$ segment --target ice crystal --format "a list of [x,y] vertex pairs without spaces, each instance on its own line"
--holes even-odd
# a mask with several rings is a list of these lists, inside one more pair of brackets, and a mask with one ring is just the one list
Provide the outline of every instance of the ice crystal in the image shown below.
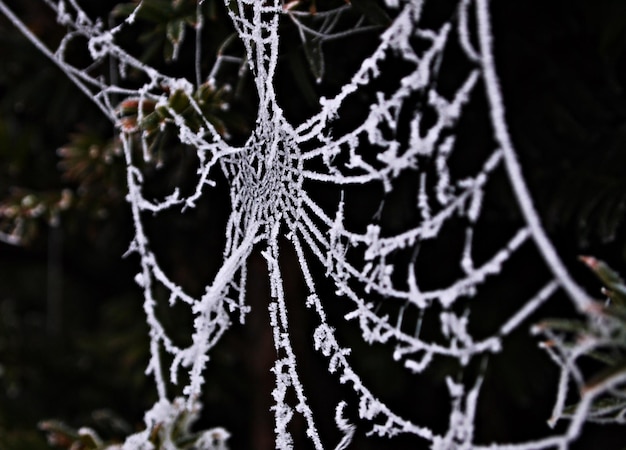
[[[256,126],[243,146],[232,146],[206,117],[193,93],[201,84],[200,63],[196,60],[196,82],[167,76],[131,56],[115,41],[122,28],[131,26],[142,3],[125,21],[110,29],[86,16],[76,0],[44,1],[70,31],[67,40],[83,36],[95,65],[110,57],[121,68],[115,79],[104,81],[66,61],[65,39],[55,51],[45,47],[0,0],[0,10],[80,87],[118,128],[127,164],[128,199],[136,231],[128,252],[139,254],[141,265],[135,280],[143,291],[152,358],[146,371],[154,377],[160,399],[146,415],[147,426],[156,421],[166,422],[179,408],[193,409],[201,395],[210,352],[235,319],[245,324],[248,308],[246,296],[247,258],[258,248],[267,263],[271,291],[270,318],[276,352],[272,412],[275,418],[276,448],[293,448],[290,424],[296,413],[304,418],[306,433],[315,448],[347,448],[357,428],[344,416],[351,405],[343,400],[336,406],[335,421],[344,438],[337,444],[323,443],[299,373],[283,285],[279,240],[286,238],[296,252],[308,292],[306,306],[317,323],[311,345],[328,360],[328,371],[354,391],[359,419],[370,422],[368,433],[383,436],[411,434],[430,443],[432,449],[517,449],[565,448],[581,433],[582,423],[594,398],[611,384],[586,392],[565,432],[530,442],[476,444],[473,425],[484,379],[482,372],[469,384],[447,377],[450,411],[447,430],[432,430],[394,412],[368,388],[350,362],[350,349],[342,345],[335,331],[344,323],[330,323],[324,303],[337,300],[321,294],[311,266],[322,265],[340,300],[352,305],[344,320],[357,322],[366,343],[393,345],[393,358],[413,374],[425,371],[438,357],[454,358],[462,368],[504,350],[504,340],[557,291],[562,289],[581,312],[591,301],[571,278],[541,226],[507,130],[504,107],[495,66],[488,0],[459,0],[452,15],[434,28],[421,24],[427,0],[387,1],[394,19],[380,35],[378,45],[334,96],[320,97],[318,112],[301,123],[291,123],[285,116],[274,89],[281,42],[278,24],[288,20],[297,28],[301,39],[323,42],[350,32],[310,26],[309,15],[277,0],[265,2],[249,0],[226,2],[258,94]],[[144,229],[145,214],[158,215],[164,211],[191,208],[212,188],[217,170],[229,181],[231,207],[221,268],[201,296],[193,297],[178,286],[161,266]],[[161,200],[144,198],[142,166],[133,150],[138,132],[144,149],[150,136],[119,116],[119,97],[137,101],[138,124],[148,103],[177,128],[179,142],[196,149],[198,160],[196,188],[184,196],[177,188]],[[553,275],[489,335],[472,336],[472,302],[485,282],[499,275],[520,248],[534,246]],[[344,213],[351,200],[343,195],[331,209],[318,202],[308,187],[321,183],[342,188],[375,186],[387,195],[397,190],[398,180],[409,172],[417,181],[414,200],[417,220],[395,232],[373,221],[363,229],[353,226]],[[475,234],[483,214],[488,183],[497,172],[505,174],[524,220],[490,255],[476,257]],[[463,243],[458,252],[458,277],[435,288],[421,282],[416,257],[422,244],[444,240],[450,223],[463,224]],[[195,318],[189,346],[176,345],[156,315],[155,286],[167,288],[170,304],[185,302]],[[456,132],[468,105],[479,96],[486,102],[493,141],[478,148]],[[383,77],[386,89],[374,92],[363,120],[347,131],[334,131],[342,120],[342,109],[362,92],[371,92]],[[438,82],[449,47],[458,47],[464,61],[461,80],[452,92],[439,92]],[[178,384],[183,371],[188,374],[184,400],[168,401],[168,383]],[[453,159],[465,152],[480,164],[461,175],[452,166]],[[174,95],[188,103],[200,121],[194,125],[177,108]],[[438,326],[440,336],[421,335],[420,326],[424,314]],[[560,410],[572,371],[567,369],[558,387],[556,410]],[[322,12],[312,19],[332,23],[349,5]],[[144,74],[146,82],[138,88],[124,84],[129,69]],[[128,438],[124,448],[147,448],[141,433]],[[219,58],[208,79],[212,86],[224,60]],[[390,61],[403,69],[396,75],[385,74]],[[164,368],[163,353],[171,355],[171,365]],[[324,76],[324,66],[314,67],[318,79]],[[370,29],[359,22],[354,32]],[[414,255],[407,260],[394,257],[399,254]]]

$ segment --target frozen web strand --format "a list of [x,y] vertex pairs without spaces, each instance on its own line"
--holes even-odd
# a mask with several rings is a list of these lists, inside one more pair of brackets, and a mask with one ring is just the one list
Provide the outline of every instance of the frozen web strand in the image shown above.
[[[334,97],[320,98],[319,113],[300,124],[289,123],[276,99],[275,78],[280,52],[279,23],[289,20],[302,38],[323,42],[341,38],[351,31],[336,29],[348,5],[314,16],[284,8],[283,3],[236,0],[228,13],[245,50],[245,58],[219,58],[209,77],[219,76],[220,63],[246,61],[254,79],[259,102],[255,128],[244,146],[232,147],[203,116],[191,93],[202,82],[200,34],[203,24],[198,1],[194,81],[169,77],[137,60],[116,43],[116,35],[134,23],[141,1],[129,17],[110,29],[88,18],[77,1],[44,1],[69,33],[56,50],[49,50],[0,0],[0,11],[94,101],[119,131],[127,164],[128,199],[136,232],[128,251],[140,256],[140,271],[135,278],[144,295],[144,308],[150,331],[151,360],[146,371],[154,377],[159,400],[146,415],[146,427],[171,423],[178,410],[197,411],[211,350],[227,330],[236,314],[242,324],[246,315],[246,261],[255,248],[260,249],[267,263],[272,299],[268,307],[276,352],[273,370],[276,382],[272,395],[277,449],[294,448],[289,424],[296,413],[303,416],[308,437],[315,448],[348,448],[356,429],[345,417],[353,405],[342,399],[335,408],[335,421],[343,436],[337,444],[327,444],[319,433],[298,370],[298,360],[293,348],[281,267],[278,263],[280,236],[286,236],[297,254],[301,272],[309,292],[305,303],[317,322],[311,345],[327,359],[328,372],[355,392],[359,419],[370,423],[369,433],[388,437],[410,433],[437,450],[468,449],[514,450],[565,449],[580,433],[594,400],[625,381],[616,376],[583,393],[564,433],[530,442],[475,444],[475,417],[485,379],[481,372],[470,387],[446,377],[450,414],[446,430],[432,430],[396,413],[370,390],[350,363],[350,349],[340,344],[323,305],[337,299],[321,297],[310,266],[322,265],[339,298],[353,305],[345,320],[358,322],[365,342],[394,344],[393,357],[412,373],[421,374],[439,357],[454,358],[462,366],[505,350],[504,338],[519,327],[561,288],[581,312],[590,304],[587,296],[570,277],[541,226],[506,127],[503,101],[496,73],[487,0],[459,0],[455,15],[432,29],[422,25],[422,12],[429,1],[386,1],[396,11],[394,20],[380,36],[378,46]],[[221,268],[199,298],[188,294],[162,269],[143,228],[146,215],[157,217],[166,210],[192,208],[212,184],[211,175],[219,169],[230,183],[231,212],[225,228],[226,241]],[[121,121],[115,97],[137,101],[140,121],[145,101],[166,108],[181,143],[195,150],[198,157],[197,179],[192,194],[183,197],[177,189],[161,200],[143,197],[143,176],[134,146],[140,145],[147,160],[147,136]],[[393,235],[374,222],[363,231],[350,230],[344,215],[350,203],[342,197],[334,210],[323,209],[306,187],[318,182],[342,188],[352,186],[380,186],[385,193],[392,193],[397,179],[408,172],[419,180],[415,205],[420,221]],[[474,337],[469,332],[471,303],[487,280],[501,276],[520,247],[535,245],[554,276],[488,336]],[[496,171],[505,171],[525,221],[498,249],[482,261],[474,261],[474,231],[480,221],[489,180]],[[465,223],[465,239],[457,262],[462,275],[446,285],[425,290],[413,260],[404,266],[393,264],[393,254],[410,251],[416,254],[421,243],[441,241],[446,227],[457,220]],[[449,165],[458,153],[474,150],[460,143],[455,129],[469,104],[483,83],[495,142],[474,174],[456,178]],[[384,76],[385,60],[400,59],[408,69],[384,92],[375,92],[363,122],[341,135],[332,131],[345,105]],[[169,291],[169,305],[181,302],[194,314],[190,345],[177,346],[155,314],[157,285]],[[449,45],[458,45],[471,67],[453,94],[444,96],[437,89],[441,65]],[[67,62],[64,49],[75,37],[85,37],[95,67],[113,59],[119,73],[107,81]],[[579,377],[576,361],[578,354],[550,353],[562,371],[553,419],[561,417],[569,382]],[[204,122],[195,130],[169,104],[164,91],[185,93]],[[407,323],[410,309],[422,315],[432,310],[431,319],[438,322],[442,337],[431,341],[421,336],[418,325]],[[147,431],[128,437],[124,450],[146,448]],[[145,75],[143,86],[130,88],[125,77],[129,67]],[[401,111],[409,110],[409,139],[400,140],[398,132]],[[395,313],[377,314],[377,303],[393,306]],[[371,31],[362,17],[356,20],[357,32]],[[436,118],[427,123],[423,109],[430,109]],[[185,396],[170,402],[174,388]],[[186,372],[188,381],[181,387],[180,372]],[[466,312],[454,310],[461,304]],[[415,105],[416,96],[425,100]]]
[[481,63],[484,81],[490,106],[490,113],[495,132],[496,139],[504,152],[508,175],[524,217],[530,228],[537,246],[556,278],[581,312],[590,306],[590,298],[571,278],[561,261],[541,225],[539,217],[534,208],[531,196],[527,188],[506,126],[503,102],[493,60],[492,37],[488,7],[488,0],[476,0],[476,12],[478,23],[478,31],[481,54]]

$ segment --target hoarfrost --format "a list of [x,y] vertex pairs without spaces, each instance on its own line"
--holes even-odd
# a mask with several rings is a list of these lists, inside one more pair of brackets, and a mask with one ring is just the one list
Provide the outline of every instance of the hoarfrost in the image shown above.
[[[46,54],[97,104],[119,130],[127,165],[128,198],[136,232],[128,251],[140,255],[140,270],[135,279],[143,293],[152,356],[146,372],[153,375],[160,399],[145,416],[148,429],[156,423],[168,424],[182,410],[197,411],[210,352],[237,316],[243,324],[249,310],[245,294],[247,258],[258,248],[266,260],[271,289],[270,318],[276,352],[274,398],[276,448],[293,448],[290,424],[295,414],[303,415],[309,439],[316,449],[325,448],[298,373],[279,258],[281,238],[286,237],[297,255],[308,293],[305,304],[317,323],[311,345],[328,359],[328,371],[353,390],[359,405],[341,401],[335,411],[336,426],[344,434],[336,449],[347,448],[357,428],[344,417],[349,409],[370,425],[370,434],[389,437],[402,433],[427,441],[432,449],[565,449],[579,434],[594,397],[622,380],[612,380],[585,394],[564,433],[530,442],[476,444],[474,438],[474,420],[484,378],[482,372],[468,385],[447,377],[450,407],[448,430],[431,430],[395,413],[367,387],[349,361],[350,349],[342,346],[334,331],[344,323],[329,324],[324,304],[330,300],[321,295],[310,266],[321,264],[341,300],[352,305],[344,320],[357,322],[366,343],[392,343],[393,357],[412,373],[422,373],[438,358],[453,358],[464,366],[506,349],[503,341],[559,289],[565,291],[581,312],[591,302],[569,275],[539,222],[507,129],[494,59],[488,0],[459,0],[455,13],[434,29],[422,25],[422,10],[433,0],[387,1],[395,16],[373,51],[334,96],[319,99],[319,112],[301,123],[289,123],[275,95],[275,80],[280,48],[279,23],[288,20],[297,27],[302,39],[331,40],[352,32],[312,28],[306,21],[307,13],[289,10],[280,0],[226,2],[234,28],[245,49],[248,68],[253,75],[259,102],[256,126],[244,146],[231,146],[208,119],[194,129],[165,96],[166,92],[185,95],[194,111],[202,111],[191,94],[200,82],[200,60],[196,60],[196,81],[169,77],[137,60],[115,42],[119,31],[133,23],[141,2],[126,20],[110,30],[87,17],[76,1],[43,1],[70,32],[55,51],[47,48],[1,0],[0,11]],[[231,206],[222,266],[201,297],[193,297],[176,284],[160,266],[143,226],[146,212],[156,216],[167,210],[192,208],[214,183],[210,175],[220,170],[230,183]],[[118,115],[118,97],[148,102],[168,110],[181,142],[198,151],[198,178],[194,191],[186,196],[177,189],[161,201],[144,198],[141,162],[136,160],[134,132]],[[471,335],[471,304],[486,281],[499,275],[520,248],[534,245],[553,276],[488,336]],[[373,222],[360,231],[350,227],[343,211],[351,204],[343,195],[334,208],[326,210],[307,188],[321,182],[341,188],[374,186],[393,194],[398,179],[410,172],[418,181],[413,203],[419,218],[400,231],[390,231]],[[475,231],[483,215],[488,183],[495,172],[505,173],[524,220],[490,256],[475,259]],[[416,262],[421,244],[441,239],[450,223],[462,223],[465,228],[457,262],[462,273],[452,281],[434,288],[421,284]],[[187,304],[194,318],[190,345],[177,346],[156,315],[155,286],[166,287],[171,305],[179,301]],[[485,96],[494,147],[476,149],[455,133],[468,104],[477,96]],[[121,72],[107,82],[67,62],[64,47],[77,36],[84,37],[95,65],[107,58],[117,62]],[[388,90],[375,93],[363,122],[342,133],[333,132],[346,104],[384,77]],[[457,46],[465,59],[466,73],[452,95],[437,91],[440,72],[450,46]],[[554,421],[561,413],[572,372],[573,357],[553,356],[563,370],[556,400]],[[474,160],[483,161],[477,169],[460,177],[451,165],[453,158],[463,152],[475,152]],[[436,321],[442,336],[433,339],[420,334],[422,316],[432,311],[427,320]],[[130,450],[150,448],[146,431],[129,437],[122,448]],[[189,374],[183,397],[169,401],[168,385],[180,383],[179,372]],[[132,71],[144,74],[147,81],[140,88],[125,85],[125,76]],[[401,61],[404,72],[396,78],[385,75],[385,61]],[[317,16],[331,24],[349,5],[345,5]],[[402,139],[398,121],[408,113],[408,138]],[[222,448],[229,433],[218,428],[215,448]],[[394,254],[412,253],[409,264],[394,263]],[[231,57],[221,56],[209,76],[214,86],[219,65]],[[164,367],[163,353],[171,355],[171,367]],[[353,32],[372,31],[360,23]],[[145,151],[148,137],[140,137]],[[379,314],[379,304],[390,306]]]

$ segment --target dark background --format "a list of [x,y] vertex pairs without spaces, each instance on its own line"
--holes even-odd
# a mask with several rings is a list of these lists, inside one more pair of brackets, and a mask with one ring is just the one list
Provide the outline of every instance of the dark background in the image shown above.
[[[121,259],[133,235],[128,206],[124,201],[123,162],[112,149],[112,127],[64,75],[2,18],[0,33],[0,227],[9,231],[18,216],[24,221],[24,246],[0,245],[0,449],[48,449],[43,434],[36,429],[38,421],[55,417],[73,426],[93,426],[112,439],[141,428],[142,415],[156,397],[153,383],[142,374],[148,359],[147,336],[139,289],[132,281],[138,266],[136,257]],[[609,262],[616,270],[626,273],[626,237],[624,232],[626,140],[626,3],[620,0],[584,1],[492,1],[495,58],[505,101],[509,129],[542,220],[567,265],[592,293],[600,287],[576,261],[577,254],[592,254]],[[232,448],[273,448],[272,416],[268,413],[273,379],[266,374],[274,358],[265,307],[268,291],[263,258],[254,253],[249,262],[253,312],[246,327],[234,327],[215,350],[208,370],[201,427],[223,426],[233,433]],[[544,369],[545,355],[514,336],[512,358],[538,368],[526,378],[515,376],[506,358],[493,361],[493,389],[484,393],[487,408],[477,420],[479,439],[518,440],[548,432],[545,424],[552,401],[554,369]],[[172,236],[156,249],[188,289],[199,291],[220,264],[223,225],[228,211],[227,191],[218,188],[193,214],[167,217],[150,229],[154,235]],[[297,121],[313,113],[317,96],[333,91],[376,43],[375,32],[327,50],[327,72],[321,86],[313,82],[315,70],[297,38],[285,40],[279,91],[287,115]],[[428,385],[409,395],[415,382],[396,367],[380,371],[386,349],[366,347],[348,326],[343,336],[357,354],[355,365],[362,373],[377,373],[367,381],[396,407],[417,414],[416,422],[447,420],[446,404],[438,408],[435,398],[446,399],[442,385]],[[330,412],[338,397],[349,396],[333,383],[307,339],[311,327],[300,301],[292,301],[295,346],[302,351],[302,374],[314,406],[329,412],[320,427],[336,439]],[[157,63],[169,54],[165,25],[183,11],[166,10],[144,21],[126,39],[137,54],[168,73],[185,74],[193,69],[191,48],[184,47],[178,64]],[[63,34],[44,5],[31,0],[12,5],[28,26],[52,46]],[[240,95],[231,101],[238,114],[223,118],[236,140],[243,140],[254,122],[255,99],[244,81]],[[622,429],[592,426],[575,448],[621,449],[626,445]],[[206,1],[211,13],[204,37],[209,55],[228,37],[229,25],[221,4]],[[182,148],[166,155],[165,184],[180,182],[180,174],[193,163]],[[519,290],[546,271],[542,266],[526,267],[523,255],[518,266],[527,273],[510,286],[497,288],[488,296]],[[50,226],[50,218],[64,188],[74,193],[71,208],[60,213],[58,225]],[[293,299],[303,294],[302,280],[286,273],[286,292]],[[118,2],[89,3],[89,13],[106,17]],[[518,220],[512,206],[497,213],[504,224]],[[43,216],[32,217],[28,194],[45,208]],[[392,448],[415,448],[415,441],[398,439]],[[285,251],[284,267],[295,266],[294,256]],[[373,440],[370,448],[391,448],[389,442]],[[441,1],[434,14],[448,10],[452,2]],[[386,21],[366,7],[371,22]],[[548,312],[555,314],[571,314],[566,306]],[[178,315],[170,314],[168,326],[177,326]],[[430,406],[426,411],[413,411],[421,403]],[[368,448],[358,437],[354,448]],[[528,255],[528,263],[537,265],[535,255]],[[340,317],[341,307],[329,311]]]

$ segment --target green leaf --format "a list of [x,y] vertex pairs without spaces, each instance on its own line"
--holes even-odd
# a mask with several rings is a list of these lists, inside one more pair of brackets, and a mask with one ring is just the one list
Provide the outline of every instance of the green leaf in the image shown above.
[[[591,406],[588,418],[610,415],[612,413],[617,413],[626,407],[626,402],[623,398],[609,397],[604,397],[594,401],[594,402]],[[563,411],[565,416],[570,416],[574,415],[579,405],[579,403],[565,406]]]
[[600,385],[605,383],[609,381],[610,379],[619,375],[626,371],[626,359],[623,359],[616,364],[603,370],[594,376],[583,386],[582,391],[583,393],[590,390],[594,389]]
[[605,291],[610,298],[618,303],[619,305],[626,306],[626,286],[623,280],[618,273],[602,261],[590,256],[580,256],[579,259],[589,267],[603,283],[611,294]]
[[580,320],[568,319],[546,319],[539,323],[538,326],[543,329],[547,329],[566,332],[572,332],[577,333],[586,331],[586,324]]
[[168,40],[175,46],[179,45],[182,41],[184,36],[185,24],[185,20],[177,19],[179,20],[168,21],[166,28],[166,32]]
[[189,107],[190,103],[190,99],[185,92],[179,89],[172,93],[169,99],[169,105],[176,113],[180,114]]
[[622,326],[622,327],[626,327],[626,309],[625,298],[622,294],[618,294],[614,291],[610,291],[603,288],[603,293],[611,300],[610,304],[604,307],[604,312],[608,315],[618,320]]

